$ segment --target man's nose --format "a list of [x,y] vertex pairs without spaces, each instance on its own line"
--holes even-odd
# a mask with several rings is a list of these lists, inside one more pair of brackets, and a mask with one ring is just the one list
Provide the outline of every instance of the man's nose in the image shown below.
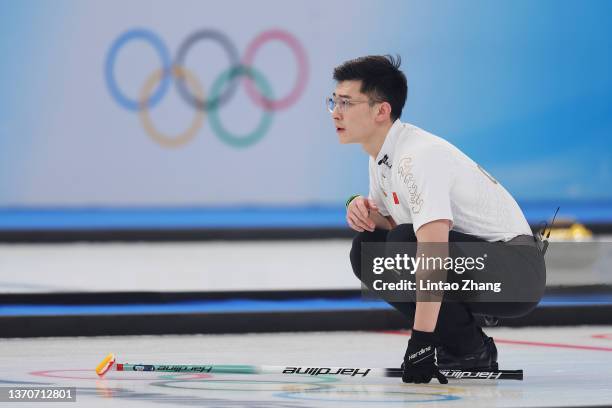
[[336,120],[341,120],[342,117],[339,111],[338,106],[335,106],[333,111],[331,113],[333,119]]

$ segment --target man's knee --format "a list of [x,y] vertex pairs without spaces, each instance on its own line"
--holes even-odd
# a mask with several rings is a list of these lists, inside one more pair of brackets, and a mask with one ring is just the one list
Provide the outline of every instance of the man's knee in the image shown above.
[[368,232],[360,232],[355,236],[353,240],[352,245],[350,252],[350,260],[353,272],[357,278],[361,280],[361,243],[366,242]]
[[356,235],[353,240],[352,245],[350,252],[350,260],[353,271],[356,277],[361,280],[362,249],[362,243],[368,243],[385,242],[387,233],[387,231],[380,230],[376,230],[372,232],[367,231],[361,232]]

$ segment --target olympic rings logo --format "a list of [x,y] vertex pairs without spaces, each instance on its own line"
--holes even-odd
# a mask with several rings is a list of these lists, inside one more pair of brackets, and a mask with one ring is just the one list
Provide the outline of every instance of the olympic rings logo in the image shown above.
[[[152,31],[145,29],[133,29],[125,32],[115,39],[107,53],[104,71],[107,87],[114,100],[125,109],[138,113],[146,133],[156,142],[163,146],[172,148],[181,146],[192,140],[204,122],[204,114],[208,113],[211,126],[218,137],[225,143],[234,147],[247,147],[261,140],[272,123],[272,112],[288,108],[298,100],[304,91],[309,76],[307,56],[303,47],[296,37],[286,31],[278,29],[264,31],[254,38],[247,47],[242,60],[235,46],[225,34],[213,29],[205,29],[194,32],[182,42],[173,60],[164,42]],[[125,44],[137,40],[143,41],[151,45],[157,53],[161,62],[161,68],[155,70],[145,80],[138,99],[129,98],[120,89],[115,78],[114,68],[119,51]],[[292,90],[285,96],[275,99],[269,82],[252,64],[259,49],[266,43],[274,40],[281,41],[289,47],[297,60],[298,74]],[[194,73],[184,67],[186,56],[193,45],[206,39],[218,43],[226,53],[231,63],[231,67],[217,76],[206,99],[203,88]],[[178,135],[167,135],[157,130],[153,124],[149,110],[159,103],[165,95],[173,79],[177,90],[182,99],[195,109],[194,117],[188,128]],[[263,114],[256,128],[247,135],[238,135],[230,133],[222,124],[218,112],[219,108],[229,101],[237,89],[241,77],[247,94],[252,102],[263,109]]]

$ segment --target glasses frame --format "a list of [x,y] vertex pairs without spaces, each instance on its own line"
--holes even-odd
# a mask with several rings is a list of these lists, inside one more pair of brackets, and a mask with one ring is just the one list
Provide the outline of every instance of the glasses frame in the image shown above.
[[[344,98],[335,98],[329,96],[325,98],[325,104],[329,112],[333,113],[337,106],[339,113],[346,113],[351,106],[363,103],[368,103],[372,106],[375,102],[370,99],[366,100],[355,100]],[[341,99],[340,103],[336,102]]]

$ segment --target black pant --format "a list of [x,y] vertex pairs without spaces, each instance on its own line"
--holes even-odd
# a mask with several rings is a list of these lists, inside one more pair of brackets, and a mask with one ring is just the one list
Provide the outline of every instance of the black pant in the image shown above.
[[[538,301],[522,302],[450,302],[442,302],[435,332],[442,344],[452,353],[461,355],[482,345],[482,330],[475,321],[474,314],[487,315],[498,317],[517,317],[527,314],[537,306]],[[353,270],[356,276],[365,283],[365,279],[361,278],[362,243],[401,242],[418,242],[412,224],[403,224],[390,231],[384,230],[366,231],[357,234],[353,241],[350,257]],[[528,277],[531,283],[524,288],[542,294],[545,286],[545,268],[543,258],[536,247],[527,249],[520,255],[525,261],[525,267],[510,271],[503,271],[499,273],[513,274],[517,277],[516,281],[520,282],[523,274]],[[415,302],[388,302],[396,309],[412,321],[416,306]],[[449,242],[486,242],[480,238],[450,230],[449,235]],[[512,290],[522,290],[517,287]]]

